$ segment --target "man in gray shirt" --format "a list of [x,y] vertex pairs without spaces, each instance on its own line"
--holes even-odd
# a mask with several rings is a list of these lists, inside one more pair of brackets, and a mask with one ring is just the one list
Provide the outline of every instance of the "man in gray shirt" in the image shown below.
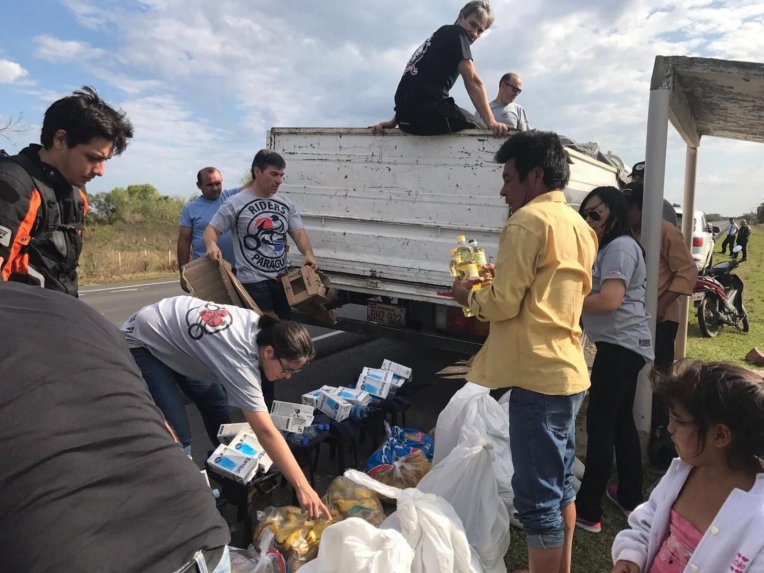
[[525,131],[529,130],[530,128],[524,108],[515,102],[516,99],[522,91],[522,81],[519,75],[515,73],[507,73],[502,76],[499,85],[499,91],[497,96],[494,100],[490,102],[490,108],[496,120],[509,126],[510,130]]

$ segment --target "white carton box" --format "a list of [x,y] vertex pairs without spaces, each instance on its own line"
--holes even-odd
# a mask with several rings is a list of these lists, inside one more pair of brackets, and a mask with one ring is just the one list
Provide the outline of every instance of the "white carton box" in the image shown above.
[[274,401],[272,406],[271,417],[274,424],[279,430],[301,434],[304,430],[304,428],[312,423],[314,416],[314,406],[280,401]]
[[339,387],[332,391],[331,393],[353,404],[363,406],[367,406],[372,398],[368,392],[355,388]]
[[258,440],[253,430],[248,429],[239,433],[232,441],[229,447],[234,450],[257,459],[260,467],[260,470],[264,472],[268,470],[273,463],[269,456],[265,453],[264,449]]
[[395,374],[405,380],[411,380],[412,374],[412,368],[404,366],[384,358],[381,369],[393,372]]
[[356,388],[378,397],[383,398],[387,398],[391,391],[396,387],[393,382],[393,377],[396,375],[391,372],[384,370],[364,367],[357,383]]
[[208,466],[214,472],[244,484],[248,483],[256,474],[259,468],[259,459],[248,455],[242,452],[225,445],[220,444],[206,462]]
[[242,423],[224,424],[220,426],[217,436],[219,442],[225,445],[229,445],[231,441],[240,431],[249,431],[250,427],[247,422]]
[[323,391],[331,393],[337,389],[333,386],[324,385],[319,389],[312,391],[302,395],[302,403],[308,405],[312,406],[314,408],[318,408],[318,404],[320,393]]
[[336,421],[342,421],[349,417],[351,412],[352,406],[351,404],[338,396],[329,393],[325,391],[320,391],[318,406],[319,410]]

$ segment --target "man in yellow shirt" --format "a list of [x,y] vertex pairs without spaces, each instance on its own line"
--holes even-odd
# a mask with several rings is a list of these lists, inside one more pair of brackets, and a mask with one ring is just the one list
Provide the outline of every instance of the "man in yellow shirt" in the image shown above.
[[513,134],[496,153],[495,160],[504,164],[502,195],[513,213],[502,230],[492,285],[473,293],[471,281],[454,281],[454,299],[471,309],[479,320],[490,322],[490,334],[475,359],[467,378],[471,382],[493,388],[512,387],[509,409],[512,458],[515,471],[512,482],[517,513],[527,535],[530,572],[569,572],[575,519],[575,494],[572,483],[575,448],[575,418],[590,382],[582,347],[580,322],[583,300],[591,289],[591,272],[597,249],[596,234],[574,209],[568,207],[562,190],[570,179],[567,156],[556,133],[532,131]]

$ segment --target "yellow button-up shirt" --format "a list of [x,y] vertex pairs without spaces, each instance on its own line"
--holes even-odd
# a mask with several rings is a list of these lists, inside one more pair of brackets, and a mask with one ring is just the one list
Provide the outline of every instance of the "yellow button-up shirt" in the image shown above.
[[562,191],[551,191],[537,197],[513,214],[502,230],[496,261],[494,280],[490,287],[469,293],[469,307],[481,321],[490,321],[490,334],[476,357],[467,378],[471,382],[492,388],[517,387],[548,395],[572,395],[585,390],[591,385],[581,342],[580,319],[584,297],[590,292],[592,284],[591,273],[597,249],[597,236],[577,212],[568,206]]

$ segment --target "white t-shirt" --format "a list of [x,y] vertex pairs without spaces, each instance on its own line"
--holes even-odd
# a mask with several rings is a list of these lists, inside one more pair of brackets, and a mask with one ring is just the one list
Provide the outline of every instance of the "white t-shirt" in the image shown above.
[[250,189],[245,189],[222,204],[210,221],[210,225],[222,233],[231,230],[233,236],[234,250],[238,278],[243,283],[252,283],[276,278],[286,267],[287,259],[286,254],[287,234],[304,228],[301,218],[294,203],[284,194],[278,193],[268,198],[257,197]]
[[192,379],[207,382],[221,382],[226,389],[229,404],[250,411],[267,411],[261,388],[261,375],[259,369],[259,352],[256,340],[259,316],[253,311],[235,306],[219,304],[201,300],[190,296],[178,296],[164,299],[141,309],[126,321],[121,328],[130,347],[143,347],[173,370]]
[[507,125],[520,131],[528,131],[530,128],[526,113],[523,107],[515,102],[504,105],[494,100],[490,102],[490,107],[496,121]]

